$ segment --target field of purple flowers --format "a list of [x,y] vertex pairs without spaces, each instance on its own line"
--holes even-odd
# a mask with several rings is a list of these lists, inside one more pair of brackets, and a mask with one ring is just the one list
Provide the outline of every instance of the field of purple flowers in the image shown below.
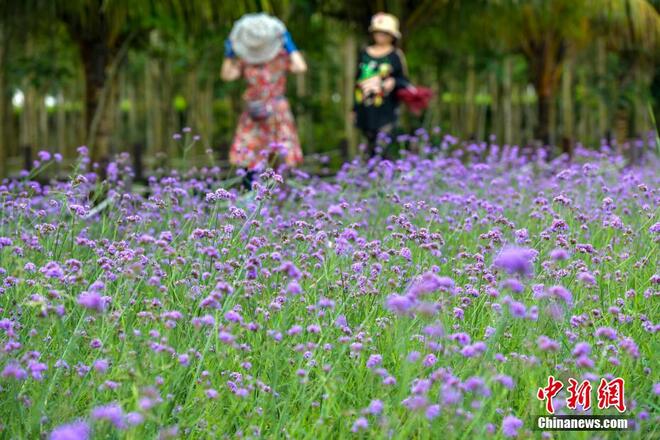
[[[43,152],[40,166],[21,179],[0,184],[0,437],[21,439],[156,438],[465,438],[592,437],[594,433],[545,434],[533,431],[533,415],[545,414],[545,404],[535,396],[551,374],[568,385],[567,379],[590,380],[595,391],[600,378],[624,378],[626,413],[634,422],[634,431],[602,433],[601,437],[657,438],[660,386],[658,356],[660,205],[660,162],[650,153],[640,166],[629,166],[606,146],[597,151],[578,148],[574,160],[546,160],[545,154],[484,144],[463,144],[448,136],[434,138],[419,132],[416,154],[404,152],[399,160],[346,164],[332,181],[296,173],[286,179],[272,171],[262,173],[251,194],[228,187],[217,168],[156,174],[143,191],[132,186],[125,156],[110,164],[104,184],[94,174],[76,170],[69,181],[40,184],[32,177],[57,159]],[[557,414],[580,413],[565,408],[566,387],[553,399]],[[79,170],[86,169],[87,152],[82,146]],[[619,413],[591,408],[590,414]]]

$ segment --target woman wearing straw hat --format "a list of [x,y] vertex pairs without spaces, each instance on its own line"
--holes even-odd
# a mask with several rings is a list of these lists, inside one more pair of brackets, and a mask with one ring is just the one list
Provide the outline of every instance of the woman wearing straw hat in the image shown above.
[[374,43],[359,52],[354,104],[354,120],[367,139],[367,153],[370,158],[376,155],[376,140],[378,132],[390,132],[395,128],[398,118],[398,100],[394,91],[408,86],[406,61],[403,52],[395,46],[401,37],[398,20],[395,16],[385,13],[378,13],[372,17],[369,29]]
[[247,88],[243,95],[245,107],[240,117],[229,155],[230,162],[247,170],[244,183],[250,189],[252,177],[257,170],[269,164],[273,166],[280,157],[290,168],[302,163],[302,152],[293,116],[285,96],[287,72],[304,73],[307,68],[305,61],[293,42],[285,26],[279,19],[263,13],[245,15],[235,23],[229,36],[225,43],[225,59],[222,66],[221,76],[224,81],[231,81],[243,77],[247,83]]

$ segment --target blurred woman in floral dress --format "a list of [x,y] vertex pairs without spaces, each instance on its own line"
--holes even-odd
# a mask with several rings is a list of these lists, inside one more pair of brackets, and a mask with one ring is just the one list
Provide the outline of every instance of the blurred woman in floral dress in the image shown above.
[[246,169],[244,184],[249,190],[255,173],[266,166],[274,166],[280,157],[290,168],[300,164],[303,158],[295,123],[288,101],[285,96],[287,72],[304,73],[307,69],[305,61],[293,42],[291,36],[282,22],[278,19],[263,13],[245,15],[235,23],[229,37],[225,43],[225,58],[222,65],[221,78],[229,82],[243,77],[248,85],[243,95],[244,109],[239,119],[238,126],[229,153],[229,159],[232,164]]

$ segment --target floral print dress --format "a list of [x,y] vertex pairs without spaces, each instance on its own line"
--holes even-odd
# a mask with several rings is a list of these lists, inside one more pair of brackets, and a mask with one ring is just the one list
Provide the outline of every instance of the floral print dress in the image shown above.
[[293,116],[288,101],[284,95],[286,88],[286,77],[289,67],[289,55],[283,50],[272,60],[263,64],[253,65],[241,62],[242,75],[247,82],[247,89],[242,97],[247,106],[251,102],[259,101],[268,105],[270,111],[268,116],[264,118],[253,118],[247,109],[242,112],[234,138],[230,149],[229,158],[232,164],[252,170],[260,165],[267,165],[273,154],[280,155],[288,166],[296,166],[302,162],[302,152]]

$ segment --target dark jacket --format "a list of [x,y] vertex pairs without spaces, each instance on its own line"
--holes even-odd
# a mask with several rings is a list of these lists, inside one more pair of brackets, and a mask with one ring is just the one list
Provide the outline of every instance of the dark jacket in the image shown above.
[[[396,90],[405,87],[409,84],[407,77],[407,68],[404,53],[399,49],[395,49],[388,54],[381,57],[373,57],[367,53],[366,48],[359,51],[356,75],[356,83],[354,95],[354,104],[353,109],[356,113],[356,126],[366,132],[378,131],[382,127],[391,123],[395,123],[398,117],[398,107],[399,103],[396,97]],[[359,83],[374,77],[379,77],[382,82],[389,77],[393,77],[395,81],[395,88],[388,94],[365,94],[361,88]]]

